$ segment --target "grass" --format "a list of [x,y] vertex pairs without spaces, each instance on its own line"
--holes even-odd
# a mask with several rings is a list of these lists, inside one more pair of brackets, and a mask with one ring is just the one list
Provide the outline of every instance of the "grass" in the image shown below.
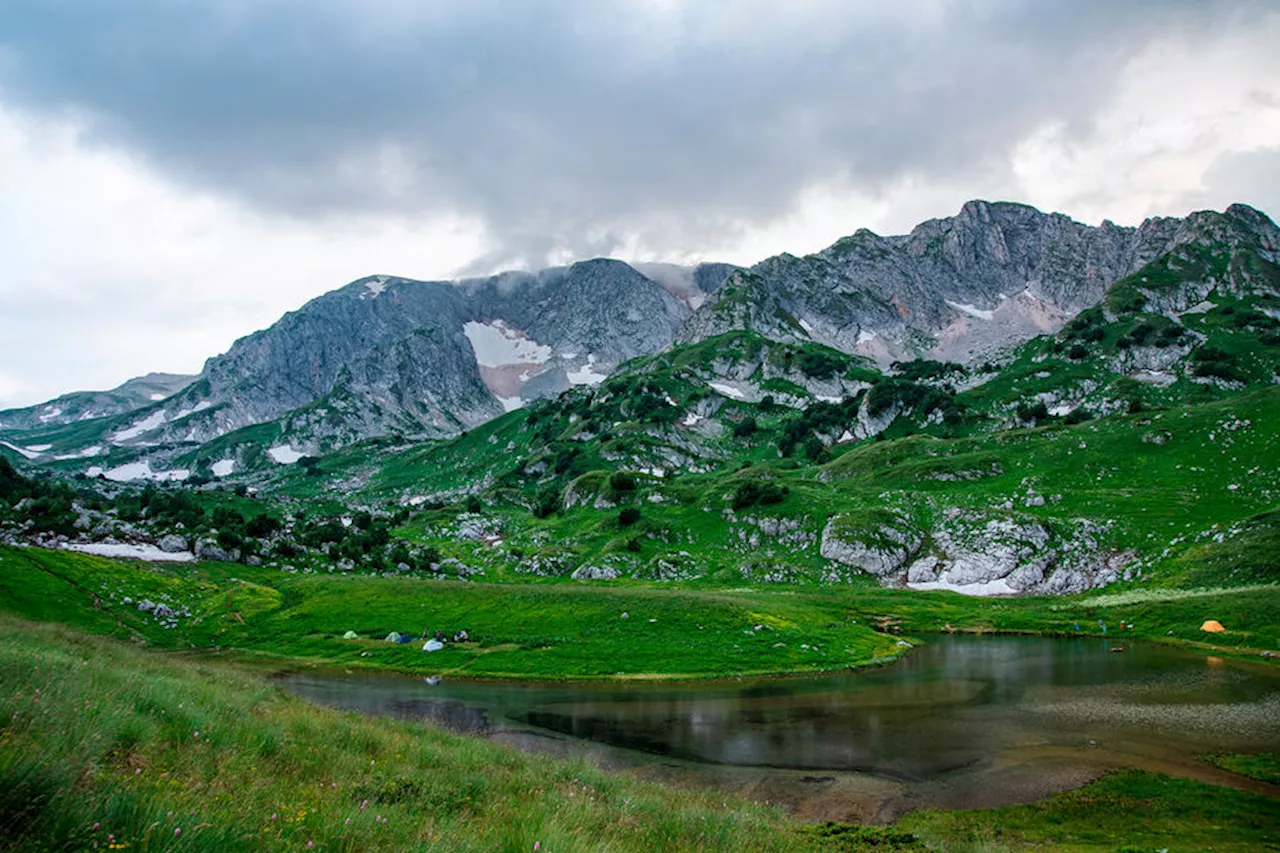
[[0,619],[0,846],[7,850],[235,851],[239,850],[432,851],[573,851],[804,850],[805,844],[779,812],[707,793],[669,790],[607,773],[595,767],[529,756],[424,725],[400,723],[323,709],[284,696],[257,678],[224,666],[157,656],[79,633],[5,618]]
[[898,826],[918,836],[931,849],[989,853],[1040,848],[1069,853],[1114,853],[1118,851],[1211,851],[1226,853],[1280,849],[1280,801],[1268,797],[1137,771],[1115,773],[1084,789],[1059,794],[1032,805],[973,811],[921,811],[906,816]]
[[1218,754],[1205,756],[1211,763],[1237,774],[1276,785],[1280,785],[1280,757],[1273,753],[1262,753],[1253,755],[1235,754]]
[[[778,673],[831,671],[887,662],[930,635],[946,630],[1063,635],[1100,635],[1104,622],[1112,638],[1161,641],[1219,653],[1251,656],[1280,647],[1280,585],[1202,591],[1142,590],[1052,598],[978,599],[945,592],[926,593],[869,586],[781,589],[774,585],[710,588],[702,585],[631,582],[613,584],[552,580],[536,583],[473,583],[362,575],[291,573],[265,567],[210,563],[157,565],[30,548],[0,548],[0,608],[23,618],[57,622],[163,649],[217,651],[268,660],[309,661],[317,665],[480,677],[560,679],[645,678],[718,678]],[[396,645],[383,640],[392,631],[418,635],[467,629],[472,640],[427,655],[418,644]],[[171,627],[135,606],[143,598],[189,612]],[[1218,619],[1228,630],[1212,635],[1199,631],[1203,620]],[[352,629],[360,639],[342,639]]]

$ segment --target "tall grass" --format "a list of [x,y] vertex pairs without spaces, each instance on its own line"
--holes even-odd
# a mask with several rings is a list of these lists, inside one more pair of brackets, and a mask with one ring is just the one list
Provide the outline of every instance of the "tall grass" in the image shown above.
[[423,851],[626,851],[793,850],[806,845],[778,812],[706,793],[667,790],[581,764],[523,754],[427,726],[375,719],[319,708],[282,695],[259,679],[223,666],[168,658],[63,629],[0,618],[0,850],[236,851],[240,850]]

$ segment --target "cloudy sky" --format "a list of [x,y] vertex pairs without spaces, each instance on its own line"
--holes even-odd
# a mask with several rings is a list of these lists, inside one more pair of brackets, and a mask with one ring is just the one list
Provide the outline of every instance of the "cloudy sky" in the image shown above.
[[1280,5],[1271,0],[915,0],[911,3],[846,0],[145,0],[4,0],[0,40],[0,408],[28,404],[77,388],[105,388],[147,371],[197,372],[204,359],[316,295],[367,273],[442,278],[514,266],[537,267],[600,255],[646,260],[753,262],[778,251],[815,251],[859,227],[897,234],[925,218],[954,214],[969,197],[1023,201],[1086,221],[1137,224],[1145,217],[1245,201],[1277,217],[1280,204]]

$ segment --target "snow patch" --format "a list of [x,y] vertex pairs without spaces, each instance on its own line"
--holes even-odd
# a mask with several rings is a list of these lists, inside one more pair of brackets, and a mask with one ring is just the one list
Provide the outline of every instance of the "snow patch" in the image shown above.
[[985,320],[992,320],[995,311],[979,309],[974,305],[957,303],[950,300],[944,300],[947,305],[973,317]]
[[57,461],[62,461],[80,458],[90,458],[99,455],[103,449],[101,445],[95,445],[83,449],[77,452],[63,455],[58,455],[53,458]]
[[30,460],[36,458],[41,455],[39,452],[31,451],[6,441],[0,441],[0,445],[4,446]]
[[86,469],[85,475],[90,478],[95,478],[100,476],[104,473],[104,469],[100,466],[95,465]]
[[195,560],[195,556],[191,551],[166,552],[153,545],[124,543],[67,543],[61,547],[65,549],[98,556],[122,558],[132,558],[150,561],[191,562]]
[[140,435],[158,428],[165,422],[166,416],[164,410],[158,410],[142,420],[136,423],[131,427],[116,433],[110,440],[114,443],[120,443],[135,438]]
[[860,329],[856,343],[859,345],[869,343],[877,337],[876,333],[870,332],[864,329]]
[[818,394],[814,394],[815,398],[820,401],[828,403],[838,403],[842,402],[844,398],[840,396]]
[[[103,471],[98,469],[107,479],[118,482],[129,482],[137,480],[150,480],[158,482],[186,480],[191,473],[186,469],[174,469],[163,471],[153,471],[149,460],[144,459],[122,465]],[[94,476],[92,467],[86,474],[90,476]]]
[[369,299],[376,298],[387,288],[388,280],[386,276],[374,276],[365,281],[366,291],[360,295],[360,299]]
[[276,462],[280,464],[291,464],[295,463],[302,458],[305,454],[292,448],[289,444],[269,448],[267,452],[270,457]]
[[545,364],[552,356],[552,348],[538,343],[519,330],[511,327],[501,320],[496,320],[490,323],[467,322],[462,329],[470,342],[476,355],[477,364],[482,367],[495,368],[515,364]]
[[806,319],[802,318],[799,320],[799,324],[802,328],[808,335],[812,336],[814,332],[814,328]]
[[165,399],[165,395],[161,393],[153,393],[149,395],[150,402],[157,402]]
[[202,400],[193,407],[188,409],[183,409],[177,412],[173,417],[174,421],[180,420],[191,415],[211,408],[212,404],[209,400]]
[[24,449],[37,454],[43,453],[51,449],[53,445],[51,444],[39,444],[37,445],[29,445]]
[[212,473],[217,477],[225,477],[234,472],[236,465],[236,460],[228,458],[220,460],[211,466]]
[[56,407],[48,406],[41,415],[38,416],[38,420],[43,423],[46,423],[62,414],[62,410]]
[[586,365],[576,371],[566,371],[567,380],[573,385],[598,385],[607,379],[607,374],[598,373],[593,370],[596,362],[595,354],[589,354]]
[[695,411],[690,411],[681,422],[682,425],[688,427],[693,427],[705,419]]
[[982,597],[991,596],[1013,595],[1017,594],[1017,590],[1013,589],[1003,577],[990,581],[977,583],[961,584],[952,583],[945,580],[941,580],[930,582],[908,583],[908,587],[914,590],[927,591],[950,591],[965,595]]
[[496,398],[500,403],[505,411],[508,412],[523,408],[524,402],[519,396],[507,397],[497,396]]
[[715,382],[709,382],[709,387],[721,394],[736,399],[746,399],[746,394],[739,389],[726,384]]

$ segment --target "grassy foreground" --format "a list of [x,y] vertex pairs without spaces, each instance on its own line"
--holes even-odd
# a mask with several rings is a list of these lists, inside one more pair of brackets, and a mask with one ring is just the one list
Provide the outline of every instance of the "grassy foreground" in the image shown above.
[[712,793],[664,788],[583,764],[524,754],[426,725],[371,718],[317,707],[282,694],[255,675],[205,660],[160,655],[70,629],[2,617],[0,631],[0,850],[248,851],[255,850],[395,851],[801,851],[1008,851],[1049,845],[1060,851],[1171,850],[1256,851],[1280,848],[1280,804],[1257,795],[1141,773],[1123,773],[1031,806],[964,812],[918,812],[894,828],[798,827],[777,810]]
[[24,850],[330,850],[515,851],[662,850],[803,849],[804,843],[776,812],[709,794],[667,790],[583,765],[530,756],[423,725],[410,725],[318,708],[282,695],[261,680],[219,665],[173,660],[74,632],[1,618],[0,637],[0,848]]

